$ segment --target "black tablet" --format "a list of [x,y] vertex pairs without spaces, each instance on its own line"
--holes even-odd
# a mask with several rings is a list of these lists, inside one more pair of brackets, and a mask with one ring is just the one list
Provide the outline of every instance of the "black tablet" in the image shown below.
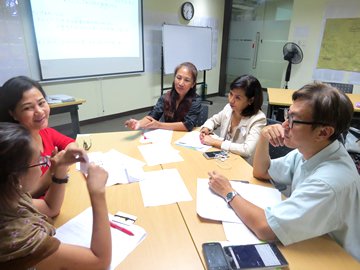
[[279,268],[288,266],[288,263],[276,245],[271,243],[262,243],[264,244],[241,245],[229,246],[225,246],[224,250],[230,265],[232,269],[268,269]]

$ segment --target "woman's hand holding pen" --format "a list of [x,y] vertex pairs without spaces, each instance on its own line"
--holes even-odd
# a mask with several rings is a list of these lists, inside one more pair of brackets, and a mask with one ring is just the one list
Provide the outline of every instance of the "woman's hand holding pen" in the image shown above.
[[205,127],[200,130],[200,140],[202,144],[207,145],[214,147],[221,148],[221,145],[222,141],[214,138],[210,135],[214,135],[213,134],[209,129]]
[[202,129],[201,127],[200,134],[200,140],[202,140],[205,136],[210,134],[210,130],[208,128],[204,127]]
[[[218,147],[218,144],[219,140],[214,138],[210,135],[206,135],[202,138],[200,138],[201,143],[205,145],[216,147]],[[220,144],[221,146],[221,142],[220,140]]]
[[203,127],[200,131],[200,139],[201,143],[207,145],[212,146],[211,141],[213,139],[210,135],[214,134],[208,129],[209,128]]

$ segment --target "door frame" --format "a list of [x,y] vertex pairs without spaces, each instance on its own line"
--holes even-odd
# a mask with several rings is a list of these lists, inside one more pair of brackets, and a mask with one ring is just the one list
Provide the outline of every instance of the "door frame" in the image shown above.
[[233,0],[226,0],[225,2],[224,15],[223,28],[222,45],[221,52],[220,67],[219,86],[219,90],[218,92],[219,96],[225,96],[226,94],[226,68],[227,64],[228,46],[230,30],[231,17]]

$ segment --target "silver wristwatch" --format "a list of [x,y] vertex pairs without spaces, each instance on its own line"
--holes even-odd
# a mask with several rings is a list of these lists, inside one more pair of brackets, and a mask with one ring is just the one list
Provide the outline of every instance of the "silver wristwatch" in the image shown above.
[[235,191],[234,191],[227,193],[227,194],[225,198],[225,201],[228,203],[230,203],[236,195],[237,195],[239,194]]

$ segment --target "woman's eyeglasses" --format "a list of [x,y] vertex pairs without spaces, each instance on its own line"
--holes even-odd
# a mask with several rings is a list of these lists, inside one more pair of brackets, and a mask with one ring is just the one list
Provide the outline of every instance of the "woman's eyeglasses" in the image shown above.
[[49,157],[45,156],[40,156],[39,161],[39,163],[28,166],[28,168],[31,168],[39,166],[44,167],[50,167],[51,164],[50,159]]
[[90,149],[92,145],[92,142],[90,137],[89,140],[85,140],[84,138],[83,143],[83,149],[87,151],[90,150]]

